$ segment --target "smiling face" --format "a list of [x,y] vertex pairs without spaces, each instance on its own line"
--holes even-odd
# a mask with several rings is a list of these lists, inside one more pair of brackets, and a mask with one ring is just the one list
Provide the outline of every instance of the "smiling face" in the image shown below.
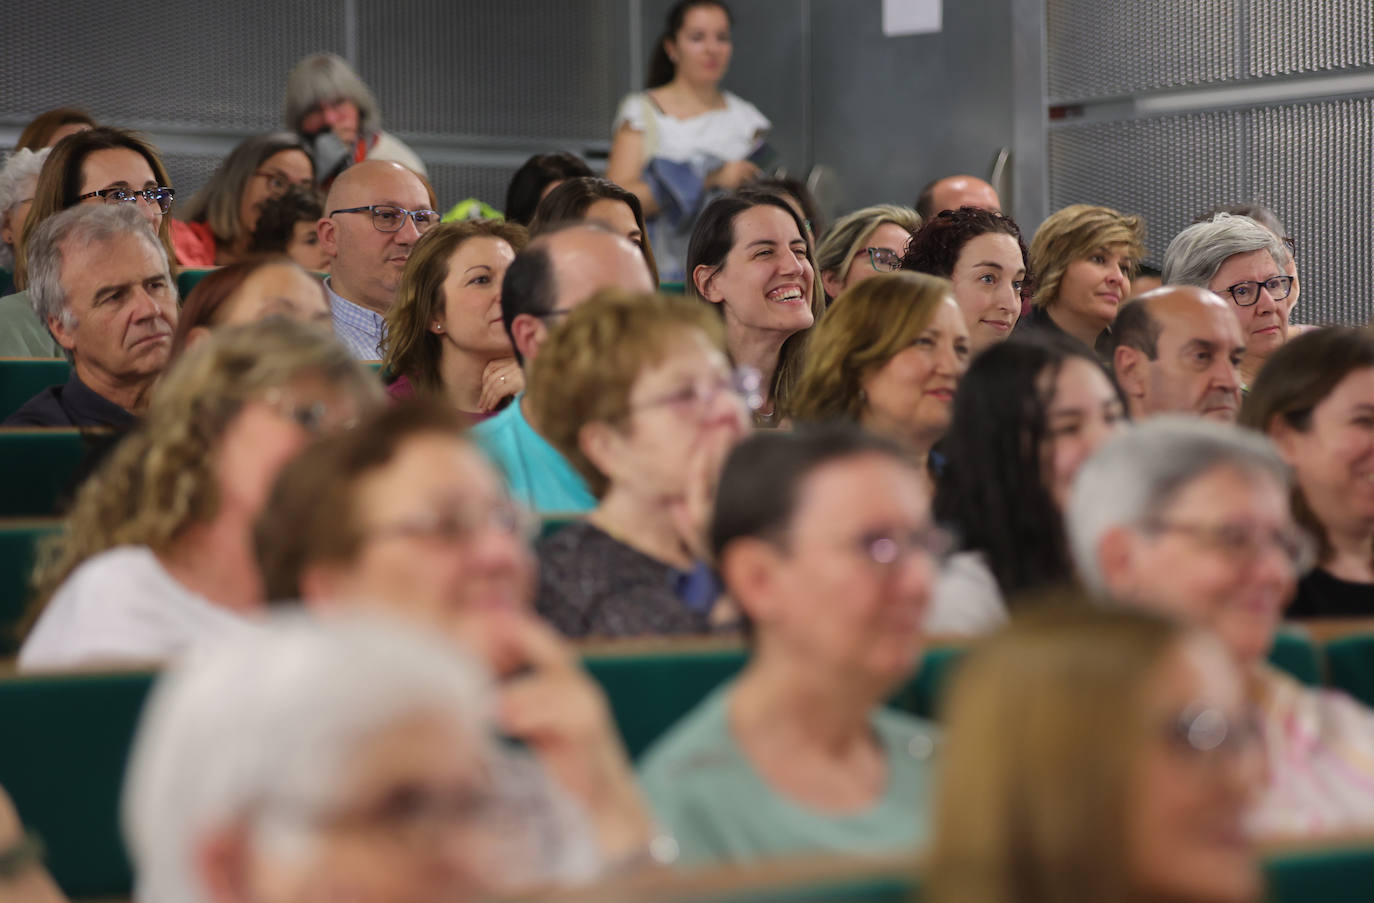
[[501,307],[501,286],[505,273],[516,254],[505,240],[491,236],[476,236],[465,241],[451,254],[447,263],[448,275],[443,284],[443,308],[429,327],[432,332],[447,337],[442,346],[446,355],[452,350],[483,357],[509,356],[512,352],[509,338],[503,326]]
[[931,321],[912,345],[900,351],[862,381],[862,388],[867,399],[861,419],[863,425],[876,433],[893,437],[922,452],[928,451],[943,435],[950,423],[952,406],[959,381],[967,368],[971,353],[969,339],[962,314],[952,299],[944,299]]
[[727,70],[733,50],[729,17],[722,7],[710,4],[703,4],[690,8],[684,16],[682,26],[672,38],[665,42],[665,48],[676,69],[675,77],[693,85],[700,84],[714,85],[719,82]]
[[700,294],[708,301],[723,304],[727,323],[744,330],[779,333],[786,336],[810,327],[814,321],[810,305],[814,274],[805,237],[801,235],[792,216],[773,204],[762,204],[745,210],[736,216],[732,225],[733,243],[723,264],[714,270],[706,266],[698,266],[694,274]]
[[954,297],[963,313],[974,354],[1008,337],[1018,321],[1021,310],[1021,289],[1027,272],[1018,241],[1010,234],[990,232],[976,236],[965,243],[960,251],[951,275]]
[[1045,468],[1044,480],[1053,500],[1062,513],[1067,504],[1073,480],[1083,462],[1104,442],[1120,429],[1125,420],[1125,413],[1119,397],[1101,367],[1081,357],[1073,356],[1065,359],[1050,391],[1043,393],[1051,396],[1046,409],[1045,444],[1040,456]]
[[[1266,282],[1276,276],[1286,275],[1267,251],[1262,249],[1233,255],[1225,260],[1207,286],[1231,304],[1239,321],[1248,352],[1264,357],[1287,341],[1288,319],[1291,307],[1287,298],[1277,300],[1265,289],[1259,289],[1255,304],[1243,307],[1235,304],[1233,295],[1227,289],[1242,282]],[[1256,287],[1250,284],[1249,291],[1254,292]]]
[[1124,245],[1112,245],[1098,249],[1086,257],[1071,262],[1065,270],[1056,298],[1049,303],[1056,316],[1064,318],[1073,323],[1099,331],[1108,327],[1115,319],[1119,306],[1130,290],[1129,272],[1133,263]]

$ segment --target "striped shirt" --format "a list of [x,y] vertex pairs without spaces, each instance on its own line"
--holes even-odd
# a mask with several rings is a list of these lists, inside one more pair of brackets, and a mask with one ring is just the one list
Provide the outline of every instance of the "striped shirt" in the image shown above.
[[329,295],[333,330],[354,357],[361,360],[380,360],[382,356],[380,346],[382,340],[386,333],[385,319],[381,314],[346,300],[332,289],[330,278],[326,276],[324,283]]

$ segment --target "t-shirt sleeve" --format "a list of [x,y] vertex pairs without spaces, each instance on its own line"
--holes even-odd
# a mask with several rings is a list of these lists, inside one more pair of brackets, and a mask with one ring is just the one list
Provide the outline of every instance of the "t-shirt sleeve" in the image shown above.
[[645,104],[643,93],[637,92],[626,96],[619,105],[611,131],[613,135],[618,132],[622,125],[627,124],[633,131],[644,132],[646,128],[644,117]]

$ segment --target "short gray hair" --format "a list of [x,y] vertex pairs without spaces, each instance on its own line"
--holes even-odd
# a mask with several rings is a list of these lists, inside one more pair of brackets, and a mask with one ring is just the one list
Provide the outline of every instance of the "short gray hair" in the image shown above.
[[[0,171],[0,226],[4,223],[13,208],[23,201],[32,198],[40,170],[51,149],[46,147],[36,151],[23,148],[13,152]],[[13,267],[14,259],[12,247],[0,241],[0,266]]]
[[428,714],[446,719],[473,740],[479,753],[486,741],[493,703],[486,673],[440,641],[384,622],[343,616],[315,619],[298,614],[283,616],[185,659],[158,683],[142,717],[127,772],[123,802],[123,825],[139,881],[138,897],[146,903],[211,903],[197,868],[195,849],[208,833],[245,821],[255,847],[292,859],[310,855],[310,840],[293,829],[295,821],[278,824],[262,816],[272,802],[319,812],[338,800],[346,768],[365,742],[410,716]]
[[1267,438],[1250,430],[1191,417],[1162,415],[1131,426],[1105,443],[1082,466],[1075,479],[1066,512],[1066,528],[1073,557],[1081,580],[1090,591],[1103,595],[1107,590],[1097,554],[1102,537],[1112,528],[1143,526],[1167,507],[1188,484],[1220,467],[1270,479],[1287,491],[1291,478],[1289,469]]
[[1235,255],[1260,250],[1268,251],[1280,273],[1286,267],[1287,253],[1276,235],[1249,217],[1220,213],[1209,221],[1192,225],[1177,234],[1166,249],[1161,276],[1164,285],[1188,285],[1210,288],[1210,281],[1226,260]]
[[318,104],[337,98],[350,99],[359,109],[359,138],[381,131],[381,114],[375,95],[343,58],[333,53],[321,52],[306,57],[299,61],[288,75],[284,97],[283,116],[286,127],[299,132],[301,122],[309,111]]
[[119,236],[132,234],[143,238],[154,248],[170,281],[166,250],[155,232],[136,208],[136,204],[100,205],[78,204],[56,213],[40,224],[26,242],[25,251],[28,270],[28,291],[30,304],[41,322],[46,325],[50,318],[60,318],[69,326],[75,323],[68,307],[66,293],[62,283],[63,247],[69,244],[84,245],[108,242]]

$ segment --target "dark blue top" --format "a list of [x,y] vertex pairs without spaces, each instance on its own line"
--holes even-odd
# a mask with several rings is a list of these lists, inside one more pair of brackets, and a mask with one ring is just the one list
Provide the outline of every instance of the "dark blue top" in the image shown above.
[[93,391],[81,382],[73,368],[67,384],[46,388],[29,400],[0,424],[6,427],[107,427],[122,431],[134,426],[139,419],[123,408]]

